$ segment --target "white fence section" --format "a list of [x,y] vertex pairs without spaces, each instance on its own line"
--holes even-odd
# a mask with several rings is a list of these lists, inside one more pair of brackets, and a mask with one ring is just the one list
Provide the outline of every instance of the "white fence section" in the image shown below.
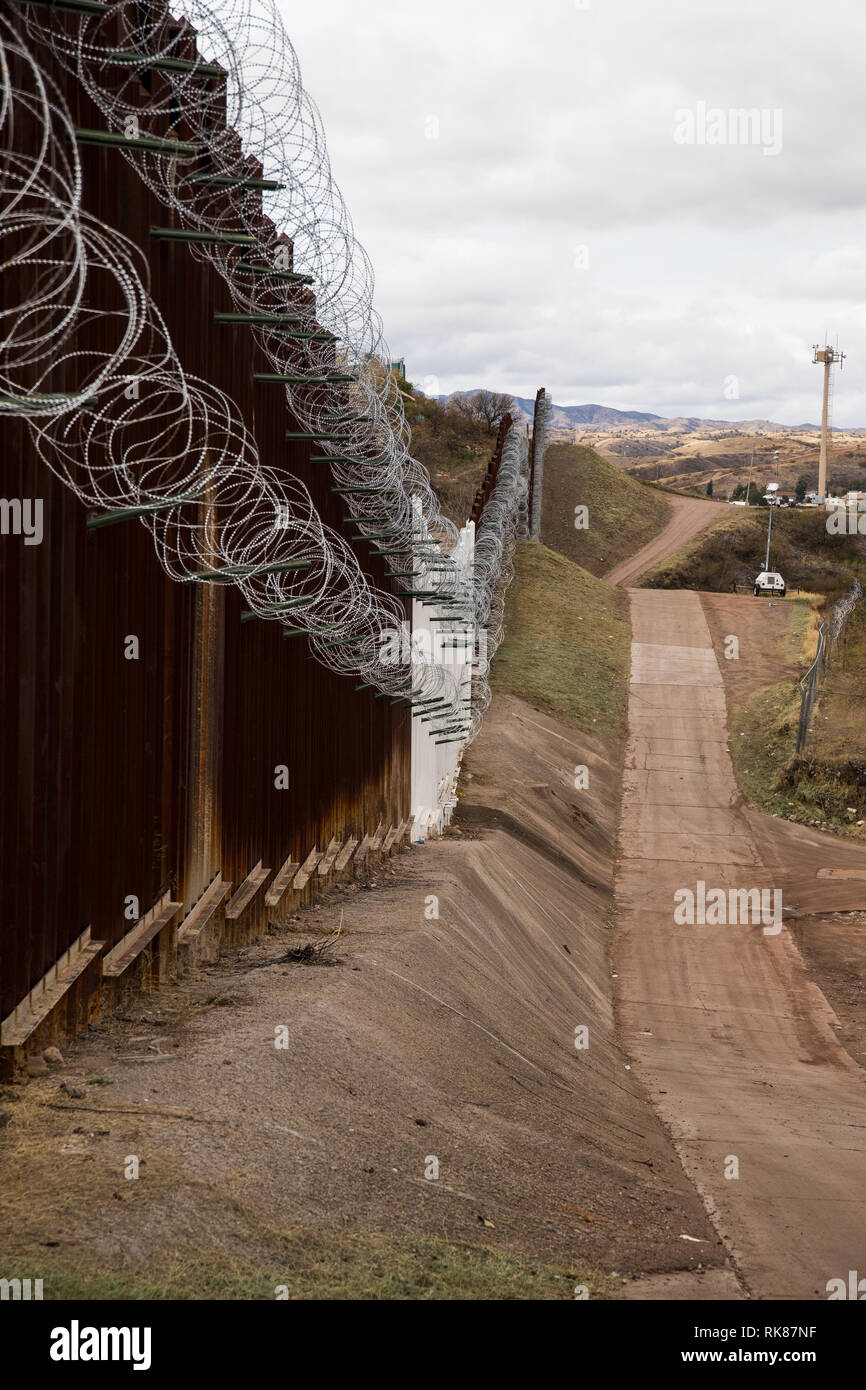
[[[423,842],[429,835],[441,833],[450,820],[457,802],[457,786],[465,738],[454,732],[440,732],[443,715],[416,714],[413,720],[411,760],[411,781],[412,841]],[[468,618],[452,618],[443,606],[423,604],[416,599],[413,603],[412,630],[412,661],[442,663],[462,688],[466,701],[470,698],[473,667],[479,647],[474,623]],[[451,554],[464,578],[467,614],[473,610],[471,603],[475,537],[475,524],[470,521],[461,531],[458,545]]]
[[[457,803],[457,785],[464,748],[478,732],[483,714],[490,702],[489,665],[503,637],[505,596],[514,574],[513,553],[521,518],[526,516],[528,452],[526,438],[514,426],[505,433],[497,473],[476,528],[471,520],[460,532],[458,543],[448,556],[455,569],[456,589],[438,599],[435,585],[426,582],[438,572],[439,550],[416,504],[416,535],[418,539],[414,572],[422,592],[430,595],[430,602],[413,600],[411,663],[428,663],[435,672],[439,695],[418,701],[413,711],[411,789],[412,839],[417,842],[445,829]],[[431,681],[411,680],[410,688],[429,689]]]

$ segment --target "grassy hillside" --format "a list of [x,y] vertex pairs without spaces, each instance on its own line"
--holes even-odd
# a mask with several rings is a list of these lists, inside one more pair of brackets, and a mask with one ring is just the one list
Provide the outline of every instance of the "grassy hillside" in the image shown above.
[[[671,504],[661,491],[639,482],[622,472],[589,447],[553,444],[545,457],[542,538],[545,544],[597,576],[603,575],[640,549],[661,531],[671,516]],[[589,527],[585,530],[575,529],[575,508],[578,504],[589,508]]]
[[[823,694],[813,715],[806,747],[800,755],[796,755],[796,738],[801,695],[796,681],[786,681],[758,692],[734,715],[731,743],[740,784],[749,799],[762,809],[776,815],[866,840],[866,680],[866,605],[862,602],[855,608],[830,670]],[[813,652],[809,650],[802,661],[804,670]]]
[[427,467],[443,513],[458,526],[463,526],[468,519],[476,493],[482,481],[495,445],[497,431],[495,426],[485,425],[472,410],[471,403],[460,399],[450,402],[442,402],[426,396],[406,383],[402,383],[406,413],[412,431],[411,448],[413,456]]
[[[687,547],[639,580],[641,587],[698,589],[729,593],[737,584],[751,585],[764,564],[769,510],[765,508],[731,509],[731,517],[697,536]],[[771,566],[782,573],[790,590],[802,590],[832,597],[845,592],[854,576],[862,579],[866,570],[866,538],[827,534],[825,513],[811,510],[778,509],[773,518]]]
[[476,494],[483,480],[493,448],[493,443],[489,441],[489,448],[461,454],[445,453],[440,459],[429,464],[431,483],[438,498],[442,513],[459,527],[464,526],[469,517]]
[[506,637],[493,665],[492,680],[493,689],[511,694],[588,729],[622,738],[625,730],[630,643],[627,594],[604,584],[576,564],[543,545],[523,541],[515,551],[516,575],[509,592],[506,616]]
[[610,1275],[578,1263],[568,1266],[416,1234],[400,1238],[376,1233],[314,1231],[300,1227],[273,1234],[273,1249],[264,1260],[254,1260],[233,1252],[179,1248],[164,1262],[112,1259],[74,1261],[67,1255],[12,1241],[6,1261],[9,1267],[34,1268],[45,1281],[45,1300],[130,1301],[179,1300],[274,1301],[274,1290],[288,1281],[292,1300],[460,1301],[573,1300],[575,1282],[586,1284],[592,1298],[608,1298],[615,1284]]

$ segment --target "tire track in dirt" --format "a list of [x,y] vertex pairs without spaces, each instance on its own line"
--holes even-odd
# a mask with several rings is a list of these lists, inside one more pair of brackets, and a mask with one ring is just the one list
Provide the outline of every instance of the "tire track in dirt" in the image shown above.
[[[673,894],[681,888],[777,888],[803,899],[805,886],[836,851],[828,837],[807,837],[743,806],[730,763],[723,681],[697,593],[635,590],[631,593],[633,633],[629,720],[617,890],[621,928],[617,945],[619,1012],[625,1045],[750,1292],[758,1298],[825,1298],[827,1281],[866,1267],[866,1077],[838,1042],[834,1012],[807,973],[788,929],[766,935],[761,925],[676,925]],[[852,885],[817,879],[826,902],[852,903]],[[866,852],[845,848],[844,859],[866,865]],[[733,1156],[739,1161],[739,1178],[725,1178]]]
[[686,545],[689,540],[727,512],[727,505],[697,498],[680,497],[671,499],[674,512],[670,520],[660,533],[644,547],[603,576],[606,582],[621,587],[629,585],[651,568]]

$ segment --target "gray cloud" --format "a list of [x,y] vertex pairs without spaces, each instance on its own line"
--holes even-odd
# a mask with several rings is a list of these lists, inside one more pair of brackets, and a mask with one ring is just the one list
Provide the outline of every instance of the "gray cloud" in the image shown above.
[[[587,11],[568,0],[544,0],[534,6],[484,0],[409,7],[386,0],[330,0],[316,9],[290,6],[282,6],[307,86],[322,109],[333,167],[377,274],[377,304],[393,349],[404,355],[412,378],[436,377],[442,392],[483,384],[528,395],[545,383],[563,405],[592,399],[616,406],[733,419],[760,416],[791,423],[817,418],[820,374],[811,364],[811,344],[828,331],[850,354],[836,393],[836,422],[866,424],[866,315],[866,199],[860,154],[866,9],[847,0],[832,0],[818,8],[805,0],[595,1]],[[774,157],[759,144],[678,144],[674,138],[678,111],[781,111],[781,151]],[[738,378],[739,398],[724,395],[731,376]],[[580,269],[578,247],[587,247],[588,265]]]

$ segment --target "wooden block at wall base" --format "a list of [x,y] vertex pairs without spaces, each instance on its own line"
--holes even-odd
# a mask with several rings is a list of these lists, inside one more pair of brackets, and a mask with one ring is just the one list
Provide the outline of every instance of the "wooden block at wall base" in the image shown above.
[[373,838],[369,835],[365,835],[362,840],[354,856],[354,864],[357,868],[362,865],[371,848]]
[[178,930],[178,946],[183,947],[197,939],[209,924],[212,918],[231,889],[231,882],[223,880],[218,873],[217,875],[182,922]]
[[227,904],[225,911],[226,918],[235,921],[250,904],[261,888],[271,871],[269,868],[264,868],[260,860]]
[[339,872],[346,868],[359,842],[357,838],[349,838],[335,861],[334,868],[335,872]]
[[342,846],[342,842],[335,838],[332,838],[318,866],[317,870],[318,876],[324,876],[328,874],[333,867],[338,854]]
[[164,927],[168,925],[184,904],[170,900],[170,896],[167,892],[107,954],[102,961],[102,975],[107,978],[116,978],[122,975]]
[[293,882],[294,889],[298,891],[305,887],[316,867],[324,855],[324,851],[319,851],[314,847],[301,867]]
[[265,900],[266,905],[270,907],[277,906],[290,884],[293,877],[301,867],[299,862],[289,856],[280,869],[266,895]]
[[84,931],[0,1025],[0,1047],[20,1047],[48,1015],[74,982],[103,948],[105,943],[91,940],[91,928],[87,927]]

